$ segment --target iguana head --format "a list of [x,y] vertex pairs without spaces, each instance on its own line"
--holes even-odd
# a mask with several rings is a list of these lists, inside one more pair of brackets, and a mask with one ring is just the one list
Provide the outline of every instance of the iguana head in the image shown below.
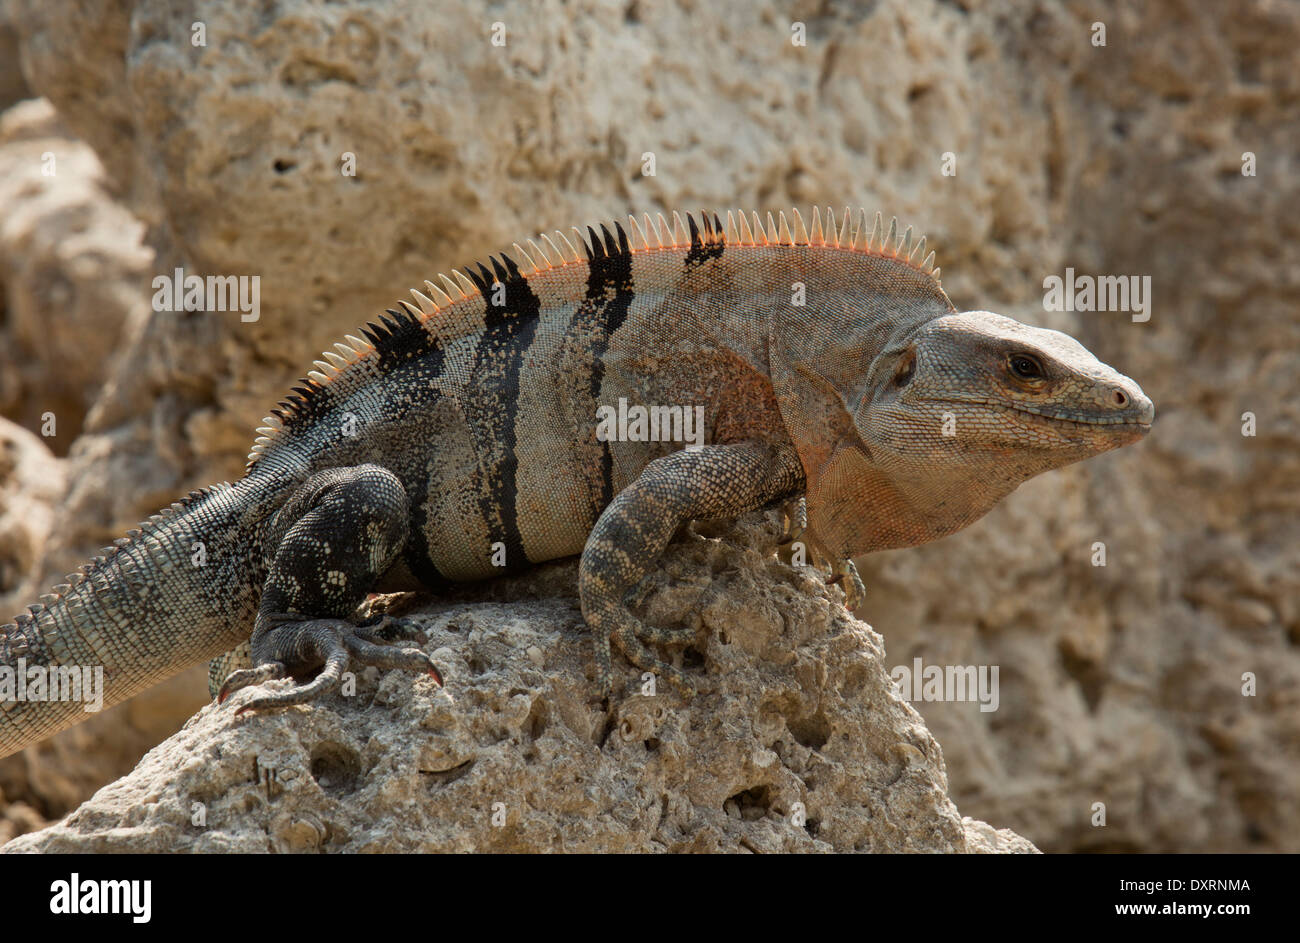
[[1136,383],[1099,360],[1073,338],[985,311],[956,312],[932,275],[895,259],[864,257],[848,260],[834,282],[818,287],[818,303],[799,313],[779,313],[769,343],[770,372],[782,416],[806,472],[809,536],[828,556],[849,557],[927,542],[968,526],[1029,477],[1137,441],[1149,431],[1155,407]]
[[859,470],[863,479],[874,483],[875,500],[892,500],[899,526],[887,539],[891,545],[903,545],[947,534],[972,522],[1022,482],[1038,474],[1137,441],[1149,431],[1155,408],[1136,382],[1103,363],[1067,334],[1032,327],[985,310],[939,316],[886,346],[871,364],[859,401],[848,404],[862,453],[871,467]]

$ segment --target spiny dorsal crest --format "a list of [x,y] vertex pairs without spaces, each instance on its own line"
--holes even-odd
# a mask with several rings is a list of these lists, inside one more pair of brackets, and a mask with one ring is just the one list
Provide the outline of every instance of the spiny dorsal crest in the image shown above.
[[556,268],[645,252],[715,247],[808,246],[852,251],[899,261],[939,283],[940,269],[934,265],[935,252],[926,253],[926,237],[913,238],[911,227],[899,234],[896,217],[886,225],[879,211],[868,230],[866,210],[845,208],[838,221],[834,209],[814,207],[810,227],[796,208],[791,210],[792,223],[783,212],[761,218],[757,212],[726,211],[725,222],[717,214],[703,211],[698,216],[672,211],[671,221],[662,214],[628,217],[628,228],[619,223],[570,230],[573,239],[558,230],[513,245],[513,254],[503,254],[425,282],[425,291],[411,289],[414,305],[404,300],[361,330],[362,337],[350,335],[313,363],[314,367],[263,422],[248,458],[249,468],[298,420],[308,419],[329,400],[328,387],[351,368],[371,356],[410,356],[484,327],[461,303],[489,294],[496,285],[525,280]]

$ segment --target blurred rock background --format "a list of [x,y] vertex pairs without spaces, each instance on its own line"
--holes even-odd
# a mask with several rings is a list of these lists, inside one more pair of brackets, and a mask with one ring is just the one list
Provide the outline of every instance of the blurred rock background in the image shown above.
[[[271,8],[206,0],[0,0],[0,291],[0,603],[10,614],[123,530],[193,487],[239,476],[255,425],[322,350],[428,277],[539,232],[646,210],[843,204],[881,209],[929,234],[954,303],[1065,330],[1140,383],[1157,404],[1157,427],[1144,443],[1030,482],[976,526],[939,544],[860,560],[869,599],[857,612],[883,635],[891,664],[998,664],[1002,704],[993,714],[969,704],[915,704],[943,748],[952,795],[963,813],[1018,832],[1046,851],[1300,851],[1300,101],[1300,5],[1264,0],[1216,6],[1183,0],[1111,3],[992,0],[705,4],[694,0],[464,3],[283,1]],[[207,702],[199,669],[0,765],[0,841],[68,811]],[[261,275],[261,318],[150,311],[150,279],[180,266],[195,274]],[[1042,280],[1071,266],[1081,273],[1152,276],[1152,317],[1044,312]],[[1107,566],[1092,566],[1095,542],[1106,544]],[[1255,154],[1256,176],[1242,175],[1243,153]]]

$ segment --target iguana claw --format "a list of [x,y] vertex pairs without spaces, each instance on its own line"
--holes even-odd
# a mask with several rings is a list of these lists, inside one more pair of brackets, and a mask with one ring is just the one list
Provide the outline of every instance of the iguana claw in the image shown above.
[[790,500],[782,505],[782,513],[784,533],[777,546],[777,555],[779,560],[786,565],[793,565],[796,546],[807,528],[807,512],[805,498],[801,496]]
[[854,611],[865,601],[866,591],[855,564],[851,559],[843,559],[834,564],[832,568],[832,577],[828,580],[828,584],[840,584],[845,596],[845,605],[848,610]]
[[807,526],[807,514],[806,499],[802,496],[788,500],[782,507],[782,514],[784,530],[783,536],[779,542],[783,546],[798,540],[803,534]]
[[222,703],[235,691],[248,686],[307,672],[324,664],[312,681],[284,690],[264,694],[241,705],[236,711],[237,715],[250,711],[304,703],[332,690],[340,684],[344,670],[353,659],[362,664],[409,670],[427,674],[442,687],[443,679],[438,669],[424,652],[415,648],[393,648],[378,644],[419,634],[418,628],[408,621],[384,615],[358,626],[341,619],[293,619],[287,616],[268,620],[275,624],[267,643],[278,657],[267,658],[255,667],[232,672],[226,679],[218,695],[218,703]]

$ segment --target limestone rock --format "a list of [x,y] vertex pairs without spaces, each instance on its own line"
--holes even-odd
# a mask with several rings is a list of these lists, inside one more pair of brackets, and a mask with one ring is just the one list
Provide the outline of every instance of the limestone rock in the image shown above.
[[34,809],[22,801],[7,803],[4,796],[0,793],[0,847],[16,836],[42,828],[49,823]]
[[114,188],[93,151],[68,132],[47,100],[35,99],[18,104],[0,115],[0,345],[0,413],[35,432],[40,431],[49,447],[62,456],[81,432],[88,411],[99,396],[110,373],[116,345],[146,314],[145,272],[153,253],[142,244],[144,226],[114,199]]
[[23,595],[36,589],[29,577],[37,568],[55,517],[54,506],[62,493],[64,481],[64,464],[51,453],[44,439],[6,419],[0,417],[0,606],[21,607]]
[[[116,346],[138,326],[147,309],[144,275],[153,253],[142,244],[144,226],[120,205],[95,153],[69,133],[47,100],[35,99],[16,105],[0,115],[0,408],[9,419],[0,419],[0,622],[5,622],[119,532],[101,533],[90,543],[84,529],[67,530],[67,463],[50,453],[64,454],[77,437],[96,398],[113,394],[105,388]],[[6,838],[71,809],[95,789],[130,770],[146,749],[173,731],[206,700],[200,671],[171,680],[132,702],[109,711],[20,755],[0,760],[0,815],[7,820],[0,833]],[[104,485],[92,474],[78,478],[82,489],[99,493]]]
[[[58,818],[73,808],[92,791],[129,771],[148,748],[177,729],[188,716],[207,702],[205,672],[197,667],[15,756],[0,759],[0,842],[40,824],[43,818]],[[63,495],[65,463],[51,455],[43,439],[4,419],[0,419],[0,622],[6,622],[45,589],[30,577],[38,571],[42,548],[49,542],[57,503]]]
[[[78,806],[89,794],[131,771],[146,751],[180,728],[187,718],[208,702],[206,686],[206,666],[192,668],[152,688],[129,701],[92,716],[84,722],[22,752],[0,760],[0,819],[11,814],[8,810],[20,806],[45,819],[57,819]],[[25,814],[12,821],[13,835],[30,829],[32,818]]]
[[947,794],[942,753],[919,716],[893,692],[879,635],[849,615],[814,570],[782,567],[772,557],[775,515],[749,518],[724,539],[692,535],[672,548],[644,603],[646,617],[665,624],[698,625],[700,637],[682,656],[701,669],[713,689],[687,702],[666,689],[647,697],[634,677],[610,711],[589,702],[591,649],[573,593],[577,569],[571,564],[554,565],[505,587],[506,599],[427,603],[411,613],[430,633],[425,647],[449,679],[444,691],[429,679],[365,669],[352,693],[283,712],[237,718],[234,709],[247,692],[201,710],[181,731],[149,752],[132,774],[102,789],[61,824],[10,841],[4,852],[431,852],[435,851],[568,852],[726,851],[1035,852],[1028,840],[959,815]]
[[25,98],[31,97],[31,91],[27,86],[20,68],[20,46],[17,31],[4,17],[4,6],[0,3],[0,111]]

